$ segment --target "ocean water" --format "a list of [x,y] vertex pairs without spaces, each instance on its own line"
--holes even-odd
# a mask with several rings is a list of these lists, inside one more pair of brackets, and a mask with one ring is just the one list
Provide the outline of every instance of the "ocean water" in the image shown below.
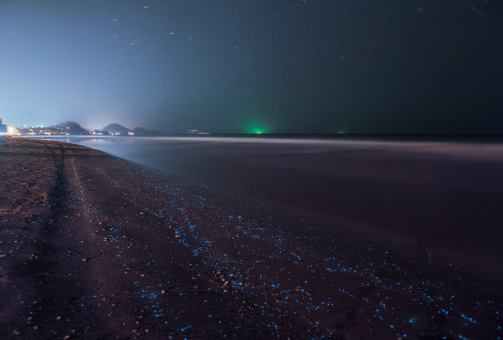
[[482,266],[492,272],[501,272],[503,232],[503,211],[500,207],[503,200],[503,145],[498,143],[477,143],[457,141],[422,141],[292,138],[198,137],[106,137],[102,138],[72,137],[63,140],[93,148],[179,176],[185,177],[199,184],[223,190],[282,209],[328,221],[327,228],[349,227],[400,245],[435,251],[443,256],[465,262],[475,268]]

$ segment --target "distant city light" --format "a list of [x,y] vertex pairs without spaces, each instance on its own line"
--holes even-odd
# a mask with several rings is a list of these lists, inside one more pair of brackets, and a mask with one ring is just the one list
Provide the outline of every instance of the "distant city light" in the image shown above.
[[189,134],[205,135],[211,134],[208,132],[202,132],[198,130],[189,130]]
[[7,134],[10,135],[19,135],[19,131],[15,128],[11,126],[8,126],[7,129]]

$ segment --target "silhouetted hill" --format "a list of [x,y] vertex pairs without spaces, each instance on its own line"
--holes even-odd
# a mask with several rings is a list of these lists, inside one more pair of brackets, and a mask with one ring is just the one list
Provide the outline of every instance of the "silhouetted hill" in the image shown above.
[[123,134],[127,134],[132,131],[131,130],[121,125],[116,123],[112,123],[104,127],[102,130],[111,133],[115,134],[118,133]]
[[[127,135],[132,134],[142,136],[150,136],[163,135],[162,131],[148,130],[138,127],[137,127],[132,130],[116,123],[110,124],[99,130],[94,129],[90,131],[81,127],[78,123],[72,121],[68,121],[60,124],[48,127],[32,127],[19,129],[20,135],[104,135],[113,134]],[[0,131],[1,133],[4,126],[0,119]]]
[[57,129],[64,133],[66,133],[72,135],[88,135],[89,133],[90,132],[81,127],[78,123],[72,121],[68,121],[54,126],[51,128]]

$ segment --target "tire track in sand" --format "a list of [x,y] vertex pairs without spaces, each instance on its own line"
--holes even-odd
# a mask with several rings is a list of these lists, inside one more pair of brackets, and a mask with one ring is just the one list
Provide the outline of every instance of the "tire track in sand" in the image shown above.
[[82,227],[82,222],[81,214],[71,192],[73,186],[78,185],[78,177],[67,152],[68,148],[61,143],[51,141],[33,141],[43,145],[49,152],[55,167],[55,174],[53,174],[53,190],[49,193],[50,205],[50,210],[44,221],[38,223],[38,233],[37,242],[33,247],[34,257],[15,270],[15,275],[28,281],[33,288],[32,298],[26,316],[27,323],[17,328],[17,332],[13,334],[29,338],[70,338],[77,334],[87,334],[91,328],[105,329],[106,325],[94,315],[95,309],[89,298],[88,289],[85,284],[86,271],[81,262],[84,244],[76,231]]

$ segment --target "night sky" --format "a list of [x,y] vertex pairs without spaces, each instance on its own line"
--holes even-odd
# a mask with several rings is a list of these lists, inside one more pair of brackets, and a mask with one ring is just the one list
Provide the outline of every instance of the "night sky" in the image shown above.
[[49,125],[73,120],[88,128],[97,128],[116,122],[131,128],[138,126],[174,133],[183,133],[190,129],[219,133],[263,132],[356,133],[503,133],[503,2],[494,0],[343,0],[87,0],[0,0],[0,115],[6,123],[16,126]]

